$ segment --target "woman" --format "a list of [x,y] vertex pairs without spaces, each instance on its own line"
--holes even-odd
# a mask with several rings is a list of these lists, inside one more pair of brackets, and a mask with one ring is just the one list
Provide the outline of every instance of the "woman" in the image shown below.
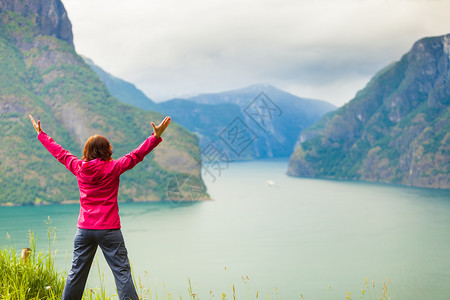
[[154,132],[137,148],[128,154],[116,160],[112,160],[112,147],[105,137],[98,135],[90,136],[85,145],[82,159],[77,158],[59,145],[41,129],[40,120],[36,123],[33,117],[29,115],[31,121],[38,135],[38,139],[51,154],[71,172],[77,177],[80,193],[80,211],[77,225],[78,229],[74,239],[74,252],[72,266],[67,279],[63,294],[62,299],[81,299],[83,294],[89,271],[98,246],[102,249],[105,258],[113,273],[118,293],[120,299],[138,299],[131,275],[130,266],[121,230],[117,199],[120,175],[131,169],[156,147],[162,140],[161,135],[170,123],[170,117],[166,117],[158,126],[151,122]]

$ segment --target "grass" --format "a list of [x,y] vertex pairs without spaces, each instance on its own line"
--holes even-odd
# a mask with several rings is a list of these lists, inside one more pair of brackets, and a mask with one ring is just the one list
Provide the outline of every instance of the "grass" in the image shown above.
[[[51,246],[56,238],[56,228],[51,226],[51,222],[49,218],[47,222],[49,244],[47,250],[36,252],[36,236],[30,231],[28,235],[30,245],[28,258],[23,259],[17,250],[12,247],[0,248],[0,299],[16,300],[61,299],[65,283],[66,273],[56,271],[55,263],[56,250],[52,251]],[[167,290],[164,283],[162,289],[158,289],[157,283],[151,288],[142,283],[142,278],[133,275],[136,289],[141,299],[162,299],[166,300],[179,299],[223,299],[234,300],[238,299],[235,284],[231,283],[230,291],[217,293],[210,290],[208,295],[200,295],[197,287],[193,287],[189,278],[186,296],[176,296]],[[378,300],[399,299],[397,295],[391,297],[392,284],[389,278],[387,278],[389,289],[385,282],[376,285],[374,281],[369,282],[366,276],[361,293],[355,294],[349,290],[345,295],[334,295],[332,286],[327,287],[329,291],[328,299],[359,299]],[[97,256],[95,262],[100,279],[100,287],[93,289],[86,289],[83,296],[83,300],[110,300],[117,299],[117,294],[108,295],[105,286],[103,273],[100,268]],[[246,291],[244,299],[283,299],[276,285],[271,293],[264,295],[257,290],[252,292],[248,284],[250,278],[242,275],[242,282]],[[311,299],[299,293],[298,300]],[[148,279],[150,276],[146,271],[143,277]]]
[[34,234],[30,232],[29,236],[31,253],[28,258],[23,260],[16,250],[12,247],[6,248],[0,250],[0,299],[60,299],[63,291],[65,281],[63,276],[55,268],[53,254],[49,251],[45,252],[36,252],[36,240]]

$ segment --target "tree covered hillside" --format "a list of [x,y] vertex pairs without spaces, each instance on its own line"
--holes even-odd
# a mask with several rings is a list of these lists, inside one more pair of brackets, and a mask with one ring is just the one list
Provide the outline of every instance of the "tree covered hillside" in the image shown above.
[[[0,3],[0,205],[55,203],[79,199],[76,178],[53,158],[39,142],[27,116],[31,114],[41,121],[43,129],[59,143],[74,154],[81,158],[85,140],[92,134],[106,135],[114,147],[113,158],[118,158],[134,149],[152,132],[151,121],[158,123],[164,118],[161,114],[142,110],[120,102],[112,96],[99,78],[76,53],[70,40],[57,30],[67,31],[71,26],[61,2],[52,0],[27,1],[27,5],[19,0]],[[136,201],[159,200],[167,198],[166,186],[169,179],[174,176],[193,176],[198,184],[202,186],[199,164],[200,152],[197,138],[179,125],[172,123],[163,136],[164,141],[140,164],[131,172],[125,173],[121,178],[120,201]]]
[[450,188],[450,46],[450,34],[442,36],[425,38],[416,42],[410,51],[397,62],[390,65],[376,74],[366,87],[357,93],[356,97],[338,110],[325,116],[317,123],[301,133],[297,147],[291,157],[288,174],[295,176],[348,179],[401,184],[421,187]]

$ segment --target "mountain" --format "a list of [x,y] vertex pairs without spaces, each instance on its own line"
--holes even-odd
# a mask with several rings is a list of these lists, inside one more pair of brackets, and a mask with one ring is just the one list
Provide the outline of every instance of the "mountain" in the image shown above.
[[[257,84],[245,88],[217,93],[202,94],[184,100],[197,104],[197,107],[222,105],[217,107],[215,115],[203,110],[199,110],[199,116],[212,120],[214,126],[210,126],[210,122],[203,122],[200,117],[194,124],[180,123],[193,132],[198,132],[200,128],[209,133],[205,138],[200,137],[202,148],[212,141],[217,148],[221,149],[230,157],[234,159],[245,159],[279,157],[288,157],[293,151],[298,134],[305,128],[313,124],[326,113],[335,109],[336,107],[325,101],[301,98],[281,90],[269,84]],[[246,137],[240,137],[243,142],[247,139],[252,140],[244,150],[233,138],[233,130],[243,132]],[[170,114],[171,110],[167,108],[171,101],[160,103],[161,110]]]
[[178,122],[191,131],[197,134],[200,140],[201,147],[205,149],[210,142],[217,139],[217,134],[221,132],[230,121],[237,117],[244,118],[239,106],[226,103],[213,105],[196,103],[185,99],[174,99],[158,104],[158,110],[174,117]]
[[[162,113],[169,115],[180,124],[199,136],[202,152],[208,161],[207,151],[216,150],[227,160],[237,160],[272,157],[288,157],[292,152],[299,133],[335,107],[324,101],[301,98],[278,89],[270,85],[262,84],[220,93],[202,94],[191,98],[183,99],[178,98],[155,104],[133,85],[115,77],[102,69],[89,59],[84,59],[104,82],[112,94],[122,101],[146,110],[153,109]],[[230,130],[239,131],[240,136],[230,135]]]
[[256,84],[244,88],[218,93],[201,94],[193,97],[188,98],[188,100],[198,103],[208,104],[231,103],[244,107],[245,107],[252,101],[262,92],[270,96],[270,99],[281,109],[282,113],[289,114],[291,109],[296,116],[301,118],[308,123],[313,121],[313,123],[326,113],[336,109],[335,106],[325,101],[305,98],[302,98],[281,90],[269,84]]
[[449,81],[450,71],[450,34],[442,36],[425,38],[416,42],[410,51],[399,60],[378,72],[371,80],[366,87],[357,93],[354,99],[336,111],[326,115],[317,123],[300,134],[298,145],[290,158],[288,174],[295,176],[358,180],[391,183],[414,186],[449,189],[450,172],[450,85]]
[[[43,129],[59,143],[75,155],[81,156],[85,140],[92,134],[100,134],[108,137],[114,148],[113,158],[117,158],[129,152],[136,147],[152,132],[151,121],[160,122],[164,116],[155,112],[145,111],[123,103],[114,98],[100,79],[75,51],[72,42],[71,25],[62,2],[55,0],[39,0],[31,1],[11,0],[0,2],[0,205],[59,203],[78,200],[79,196],[76,179],[48,153],[36,138],[36,134],[28,118],[28,113],[41,120]],[[119,201],[165,200],[174,189],[171,185],[172,179],[189,179],[190,185],[204,188],[199,167],[200,151],[197,137],[173,122],[163,135],[164,141],[148,157],[131,172],[125,173],[121,178]],[[180,193],[184,195],[190,191],[183,187]]]

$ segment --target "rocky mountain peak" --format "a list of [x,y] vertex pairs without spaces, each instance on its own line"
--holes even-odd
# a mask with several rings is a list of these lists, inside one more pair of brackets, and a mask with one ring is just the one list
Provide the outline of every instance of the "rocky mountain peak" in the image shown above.
[[10,11],[22,15],[27,18],[34,19],[40,30],[39,34],[53,36],[68,43],[73,46],[73,41],[72,26],[71,24],[64,6],[60,0],[33,0],[29,1],[17,0],[2,0],[0,3],[0,14],[4,11]]

